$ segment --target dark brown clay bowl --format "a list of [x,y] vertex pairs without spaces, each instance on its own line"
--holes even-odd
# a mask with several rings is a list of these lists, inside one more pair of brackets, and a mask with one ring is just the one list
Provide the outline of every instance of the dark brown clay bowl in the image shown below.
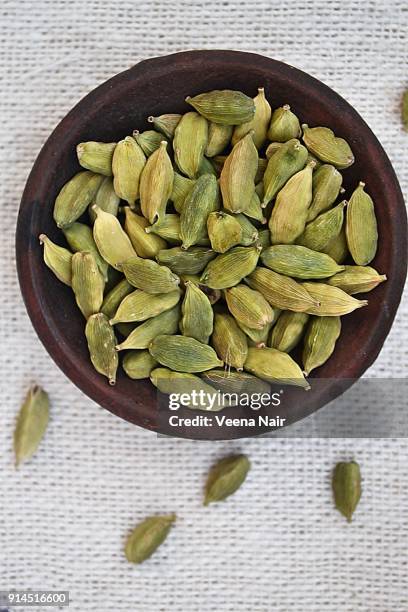
[[[243,437],[271,429],[213,428],[210,436],[205,429],[187,427],[173,432],[158,416],[156,391],[149,381],[131,381],[120,371],[116,386],[112,387],[91,367],[84,335],[84,321],[75,304],[71,290],[59,282],[44,264],[38,237],[43,232],[62,245],[65,241],[53,222],[52,211],[55,198],[63,184],[80,169],[76,159],[75,147],[78,142],[89,140],[114,141],[132,133],[134,129],[148,129],[147,116],[171,112],[185,112],[192,109],[184,102],[186,96],[214,89],[238,89],[254,97],[259,86],[264,86],[272,108],[289,103],[300,118],[311,126],[320,125],[331,127],[337,135],[346,138],[355,153],[356,163],[343,173],[347,194],[362,179],[375,202],[379,228],[379,249],[373,265],[389,279],[370,293],[368,306],[343,318],[343,329],[334,354],[326,364],[315,371],[316,383],[309,392],[293,388],[286,388],[284,401],[279,408],[268,408],[265,412],[272,416],[276,413],[291,423],[310,414],[340,394],[374,362],[391,327],[400,299],[406,275],[407,227],[404,201],[391,163],[377,139],[356,111],[341,97],[321,82],[286,64],[255,54],[231,51],[190,51],[144,61],[104,83],[79,102],[58,125],[42,149],[29,176],[20,207],[16,238],[18,273],[27,309],[37,333],[52,357],[69,378],[88,396],[113,413],[144,428],[189,438],[218,438]],[[249,408],[238,407],[225,410],[227,416],[248,416]],[[178,412],[181,417],[197,414],[185,409]]]

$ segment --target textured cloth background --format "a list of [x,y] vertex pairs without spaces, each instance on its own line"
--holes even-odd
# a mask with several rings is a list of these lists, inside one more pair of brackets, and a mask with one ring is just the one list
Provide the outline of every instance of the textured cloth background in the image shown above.
[[[407,440],[259,439],[220,443],[202,443],[163,439],[120,420],[84,397],[56,367],[38,340],[27,317],[16,279],[14,257],[14,230],[20,197],[32,163],[50,131],[79,99],[104,80],[144,58],[192,48],[229,48],[255,51],[295,65],[326,82],[353,104],[378,135],[394,164],[405,195],[408,187],[408,135],[401,130],[399,110],[402,91],[408,84],[407,61],[408,10],[405,1],[346,0],[342,2],[246,0],[199,3],[183,1],[3,0],[1,8],[0,71],[1,75],[0,246],[1,288],[0,552],[0,588],[70,589],[72,611],[165,612],[406,612],[408,608],[407,550],[408,546]],[[13,470],[12,437],[15,415],[30,383],[36,381],[47,389],[52,399],[52,420],[40,452],[18,472]],[[247,453],[254,464],[246,485],[225,504],[205,509],[200,505],[203,480],[213,460],[238,449]],[[149,513],[177,511],[179,522],[158,554],[142,567],[128,565],[122,553],[127,530]],[[329,476],[335,461],[354,458],[361,462],[364,479],[364,494],[352,526],[333,510]],[[380,377],[406,377],[408,329],[406,300],[383,350],[369,375]]]

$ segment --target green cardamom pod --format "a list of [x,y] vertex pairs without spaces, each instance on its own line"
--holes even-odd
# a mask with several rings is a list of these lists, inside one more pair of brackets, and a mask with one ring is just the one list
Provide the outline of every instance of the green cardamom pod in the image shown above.
[[310,162],[304,169],[293,175],[279,192],[276,199],[269,222],[269,228],[271,232],[271,240],[272,244],[292,244],[301,235],[305,228],[308,210],[312,200],[312,175],[314,166],[314,162]]
[[126,557],[129,562],[139,564],[143,562],[151,556],[161,544],[165,541],[176,518],[176,514],[168,514],[170,515],[154,516],[144,519],[130,534],[127,540],[125,548],[125,553]]
[[186,290],[181,309],[182,311],[182,317],[180,321],[180,330],[183,335],[194,338],[200,342],[207,344],[213,331],[213,321],[214,317],[212,307],[209,299],[205,294],[198,286],[191,282],[186,282],[185,285]]
[[252,289],[259,291],[272,306],[282,310],[289,310],[297,312],[304,312],[313,307],[318,308],[319,300],[315,298],[307,291],[305,286],[297,282],[293,279],[277,273],[269,269],[258,267],[248,277],[246,281]]
[[241,487],[245,480],[250,469],[251,465],[249,460],[244,454],[239,455],[235,455],[224,458],[213,466],[208,475],[205,490],[204,505],[206,506],[212,503],[222,501],[237,491]]
[[163,334],[168,335],[176,334],[178,330],[180,315],[180,309],[179,304],[147,320],[139,325],[134,329],[130,333],[124,341],[115,348],[119,351],[130,349],[147,349],[153,340],[158,336]]
[[290,139],[287,143],[283,144],[275,154],[270,157],[263,177],[264,193],[262,207],[266,207],[269,202],[274,199],[276,195],[293,175],[300,171],[306,165],[308,153],[306,148],[296,139]]
[[96,173],[108,176],[112,176],[112,162],[113,154],[117,143],[107,143],[101,142],[90,141],[79,143],[76,148],[78,161],[82,167]]
[[85,331],[91,361],[96,371],[108,378],[109,385],[115,385],[116,381],[116,374],[118,366],[118,355],[115,348],[116,344],[116,340],[114,332],[107,317],[102,313],[97,313],[89,317],[86,324]]
[[328,164],[324,164],[317,169],[313,174],[313,196],[311,204],[308,211],[307,222],[313,221],[318,215],[327,210],[330,209],[336,200],[341,190],[343,178],[341,173],[333,166]]
[[231,90],[215,90],[192,97],[187,96],[186,101],[199,113],[208,120],[217,123],[225,125],[240,125],[246,122],[251,121],[255,113],[255,105],[252,99],[239,91]]
[[265,154],[265,155],[268,161],[272,155],[278,151],[285,143],[283,142],[271,142],[266,149]]
[[38,448],[47,428],[49,419],[49,399],[47,394],[40,386],[35,385],[29,391],[20,409],[17,419],[14,435],[15,464],[17,468],[21,462],[31,458]]
[[168,266],[173,272],[179,275],[184,274],[198,274],[206,267],[207,263],[216,257],[217,253],[210,248],[195,246],[185,250],[180,247],[175,247],[168,249],[160,250],[157,256],[157,260],[160,264]]
[[282,352],[289,353],[298,345],[304,333],[309,316],[305,313],[299,312],[284,311],[280,315],[275,325],[272,330],[269,346]]
[[138,130],[133,130],[133,137],[142,149],[147,158],[148,157],[159,148],[162,142],[167,140],[160,132],[153,130],[147,130],[143,132],[139,132]]
[[190,337],[178,335],[162,335],[156,337],[152,342],[149,348],[151,355],[162,365],[174,371],[190,373],[195,373],[222,366],[223,362],[219,360],[216,353],[213,348]]
[[202,162],[208,139],[208,122],[196,112],[190,112],[183,115],[175,130],[173,145],[175,160],[179,169],[191,179],[196,178],[201,162]]
[[302,125],[303,135],[303,140],[307,148],[322,161],[326,163],[331,164],[341,169],[347,168],[354,163],[354,155],[348,143],[343,139],[335,136],[331,129],[324,127],[309,128],[307,124]]
[[92,252],[77,252],[72,257],[72,287],[78,307],[86,319],[99,312],[103,302],[103,297],[105,282],[103,277],[98,267],[96,259]]
[[205,155],[210,158],[221,154],[228,145],[231,139],[233,131],[233,126],[229,125],[224,125],[212,122],[211,121],[209,125],[208,136],[208,140],[205,152]]
[[113,287],[106,295],[101,306],[100,311],[108,317],[108,319],[112,318],[116,312],[120,304],[125,297],[134,291],[134,287],[125,279],[123,279]]
[[375,255],[377,250],[378,236],[377,224],[373,201],[371,197],[364,191],[365,183],[361,182],[351,196],[347,210],[346,223],[346,232],[348,248],[353,259],[356,264],[362,266],[366,265],[371,262]]
[[204,156],[203,157],[198,170],[197,177],[199,177],[205,174],[209,174],[212,175],[216,178],[218,178],[218,176],[217,172],[212,163],[211,160]]
[[251,347],[248,351],[248,356],[243,368],[256,376],[273,384],[284,384],[298,386],[308,390],[311,388],[308,382],[304,377],[300,368],[297,364],[287,353],[268,347],[261,348]]
[[255,107],[255,114],[251,120],[240,125],[235,128],[232,138],[232,145],[234,145],[248,133],[252,132],[252,136],[255,145],[258,150],[262,147],[266,140],[267,136],[268,128],[272,113],[271,108],[265,96],[264,88],[258,88],[258,95],[253,99]]
[[167,138],[172,139],[174,135],[175,130],[182,117],[182,114],[165,114],[158,116],[148,116],[148,122],[153,124],[154,128],[164,134]]
[[349,254],[348,249],[345,228],[344,223],[339,234],[332,239],[321,251],[329,256],[340,265],[346,260]]
[[315,251],[323,251],[331,242],[335,238],[340,234],[343,225],[344,217],[344,209],[347,205],[347,201],[345,200],[335,207],[321,214],[312,221],[306,225],[304,232],[300,235],[296,241],[300,245]]
[[236,143],[224,164],[220,177],[220,186],[223,199],[223,204],[226,209],[234,213],[240,213],[246,210],[255,190],[255,178],[258,166],[258,153],[253,141],[252,133],[249,133]]
[[248,345],[246,337],[244,333],[238,326],[234,318],[230,315],[217,313],[214,318],[214,328],[212,338],[212,343],[218,355],[226,365],[236,368],[238,371],[242,369],[248,353]]
[[120,200],[114,189],[112,177],[104,177],[101,184],[88,208],[88,213],[92,224],[97,217],[92,207],[94,203],[97,206],[102,210],[117,217]]
[[174,307],[180,301],[180,290],[178,289],[169,293],[161,294],[150,294],[140,290],[135,291],[125,297],[120,304],[114,316],[110,321],[111,326],[120,323],[129,323],[133,322],[144,321]]
[[180,217],[180,234],[182,241],[182,248],[186,249],[196,244],[207,231],[207,218],[210,213],[217,210],[220,205],[219,193],[216,178],[211,175],[207,174],[198,178],[195,184],[186,199]]
[[93,236],[99,252],[105,261],[115,268],[119,270],[119,264],[133,257],[137,257],[132,245],[128,236],[123,229],[119,221],[114,215],[104,212],[95,205],[93,209],[97,216],[94,223],[93,230]]
[[253,194],[251,199],[245,211],[245,215],[260,222],[260,223],[265,224],[267,220],[264,215],[264,210],[261,205],[260,197],[256,190]]
[[194,185],[194,181],[174,171],[173,189],[171,194],[170,199],[173,203],[175,208],[178,213],[181,213],[186,199]]
[[402,122],[405,130],[408,131],[408,90],[404,90],[402,98],[401,113]]
[[270,393],[270,385],[267,383],[252,375],[242,371],[236,371],[229,369],[214,369],[202,373],[202,379],[221,392],[223,394],[244,394],[251,395],[256,394]]
[[139,196],[139,186],[141,174],[146,162],[146,157],[138,143],[131,137],[129,136],[117,143],[113,156],[112,167],[114,178],[113,184],[116,194],[122,199],[128,202],[131,207],[135,207],[135,203]]
[[69,286],[71,286],[72,276],[72,270],[71,266],[72,258],[72,253],[65,248],[56,244],[48,238],[45,234],[40,234],[39,239],[40,243],[44,245],[44,261],[47,266],[55,275],[60,281]]
[[361,498],[361,477],[359,463],[353,462],[341,462],[337,464],[333,472],[332,481],[332,485],[335,505],[339,512],[345,516],[349,522],[351,522],[353,514]]
[[124,370],[129,378],[137,380],[149,378],[152,371],[157,365],[156,361],[147,350],[132,350],[125,354],[122,365]]
[[318,303],[318,306],[310,306],[305,310],[310,314],[321,316],[341,316],[349,313],[368,304],[367,300],[358,300],[352,297],[340,289],[323,283],[311,282],[305,282],[301,284]]
[[72,225],[64,229],[63,232],[68,243],[73,252],[89,252],[94,256],[99,269],[105,280],[108,280],[108,264],[100,255],[93,237],[92,229],[83,223],[75,222]]
[[[231,404],[216,395],[213,387],[205,382],[198,376],[190,373],[178,372],[173,371],[167,368],[159,367],[151,372],[150,379],[152,383],[161,393],[170,394],[178,393],[180,396],[180,403],[184,406],[197,410],[216,412]],[[192,398],[198,394],[202,394],[199,397],[199,403]]]
[[262,248],[262,252],[270,246],[271,246],[270,237],[270,233],[269,229],[265,229],[258,232],[258,243]]
[[291,111],[290,106],[287,104],[278,108],[273,112],[267,136],[269,140],[277,142],[284,143],[293,138],[298,138],[301,134],[301,129],[299,120],[295,114]]
[[173,187],[173,180],[174,174],[172,164],[166,149],[167,145],[167,141],[162,141],[158,149],[150,155],[142,171],[140,179],[140,202],[143,215],[149,220],[151,224],[163,217],[165,213],[167,203],[171,195]]
[[291,245],[279,244],[264,249],[261,254],[261,259],[263,264],[274,271],[291,277],[303,279],[320,279],[332,276],[344,270],[344,266],[339,266],[332,258],[325,254],[307,248],[299,245]]
[[104,177],[86,170],[77,174],[64,185],[60,191],[55,201],[53,216],[56,223],[59,228],[63,228],[67,227],[77,220],[85,211],[94,198]]
[[260,250],[257,246],[252,247],[235,247],[226,253],[217,256],[216,258],[209,262],[200,279],[202,283],[214,289],[225,289],[233,286],[239,283],[245,277],[253,272],[257,264],[259,258]]
[[[248,339],[248,345],[251,346],[263,347],[266,346],[267,341],[273,322],[267,324],[261,329],[256,329],[248,327],[238,320],[236,321],[240,329],[244,332]],[[277,312],[281,312],[277,309],[274,309],[274,314]]]
[[181,229],[180,226],[180,216],[177,214],[170,213],[164,215],[161,219],[157,221],[152,225],[145,228],[145,232],[148,234],[152,233],[171,243],[181,243],[180,234]]
[[124,229],[128,236],[137,255],[142,258],[151,259],[157,256],[159,251],[166,248],[167,244],[161,237],[151,233],[146,233],[145,229],[149,226],[149,222],[143,217],[137,214],[130,209],[130,207],[124,207],[125,217]]
[[247,212],[246,210],[246,214],[234,214],[233,217],[240,224],[242,231],[242,236],[240,242],[241,246],[250,246],[257,242],[259,234],[257,229],[246,216]]
[[172,292],[178,287],[180,281],[179,277],[172,272],[168,267],[160,265],[152,260],[140,258],[136,256],[127,260],[119,265],[120,269],[124,274],[129,283],[135,287],[151,294],[160,294]]
[[312,318],[308,326],[305,336],[302,361],[305,374],[309,375],[311,371],[325,363],[330,357],[335,349],[335,345],[341,331],[341,321],[339,316],[318,316]]
[[380,275],[374,268],[367,266],[344,266],[344,271],[339,272],[326,281],[328,284],[341,289],[350,295],[368,292],[374,289],[381,283],[387,280],[386,275]]
[[240,224],[234,216],[221,212],[213,212],[208,215],[207,222],[207,229],[211,244],[213,250],[219,253],[224,253],[232,247],[240,244],[242,237],[242,229]]
[[273,310],[262,294],[242,284],[240,284],[224,291],[226,302],[229,310],[236,320],[248,327],[261,330],[269,323],[272,323],[274,316]]

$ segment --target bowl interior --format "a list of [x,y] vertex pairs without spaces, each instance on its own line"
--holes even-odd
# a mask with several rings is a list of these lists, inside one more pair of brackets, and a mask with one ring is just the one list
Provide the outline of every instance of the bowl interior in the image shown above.
[[[373,265],[389,279],[368,295],[369,304],[342,319],[343,329],[334,354],[312,377],[321,379],[309,393],[295,389],[285,390],[285,402],[279,409],[269,408],[267,414],[279,413],[292,423],[326,403],[362,374],[376,357],[389,330],[399,302],[406,273],[406,219],[404,203],[393,169],[381,146],[366,124],[348,103],[319,81],[289,66],[261,56],[241,52],[204,51],[183,53],[146,61],[115,77],[92,92],[69,113],[52,134],[40,154],[28,180],[21,205],[17,231],[17,261],[22,291],[35,328],[51,355],[67,375],[90,397],[119,416],[144,427],[169,433],[157,417],[156,392],[149,381],[131,381],[120,371],[116,387],[110,387],[90,364],[84,334],[84,321],[76,306],[70,289],[60,283],[44,265],[38,235],[43,232],[60,244],[64,244],[63,236],[53,223],[52,212],[55,198],[63,184],[80,170],[75,153],[76,143],[88,140],[115,141],[137,130],[150,129],[146,116],[172,112],[185,112],[192,109],[184,102],[186,96],[213,89],[236,88],[253,97],[259,86],[264,86],[267,97],[273,108],[288,102],[301,120],[311,126],[327,125],[350,143],[356,158],[355,165],[343,172],[347,196],[361,179],[375,202],[379,231],[379,249]],[[238,428],[233,433],[221,430],[213,433],[217,438],[251,434]],[[206,437],[205,431],[187,429],[177,434],[189,437]],[[226,410],[227,415],[247,415],[247,409],[238,407]]]

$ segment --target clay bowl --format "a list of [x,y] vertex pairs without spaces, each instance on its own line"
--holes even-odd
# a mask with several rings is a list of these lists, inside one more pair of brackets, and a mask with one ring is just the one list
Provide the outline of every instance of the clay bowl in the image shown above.
[[[29,177],[21,202],[16,235],[18,275],[27,309],[37,333],[51,356],[68,377],[87,395],[109,411],[139,426],[166,434],[192,438],[222,438],[242,437],[268,431],[271,427],[260,429],[234,428],[178,428],[176,432],[159,416],[156,391],[149,381],[131,381],[120,371],[116,386],[112,387],[90,365],[84,334],[84,322],[76,306],[70,289],[59,282],[44,264],[38,237],[42,231],[61,244],[65,243],[52,218],[53,202],[62,185],[80,169],[75,156],[75,144],[88,140],[115,141],[131,133],[136,128],[143,130],[150,127],[146,120],[148,115],[192,110],[184,101],[186,96],[214,89],[239,89],[251,96],[263,85],[273,108],[288,102],[302,120],[311,125],[327,125],[351,144],[357,162],[343,173],[347,194],[362,179],[375,202],[379,228],[379,249],[373,265],[389,279],[369,294],[369,305],[343,318],[343,329],[334,354],[312,377],[312,391],[291,388],[285,389],[284,400],[279,408],[270,407],[262,412],[271,416],[278,414],[292,423],[310,414],[340,394],[366,371],[376,358],[391,327],[400,299],[406,275],[407,232],[404,201],[392,166],[380,143],[356,111],[341,97],[321,82],[286,64],[255,54],[231,51],[190,51],[144,61],[114,77],[90,93],[74,107],[55,129],[40,152]],[[238,407],[225,410],[227,416],[248,416],[248,408]],[[178,412],[181,417],[197,414],[185,409]]]

